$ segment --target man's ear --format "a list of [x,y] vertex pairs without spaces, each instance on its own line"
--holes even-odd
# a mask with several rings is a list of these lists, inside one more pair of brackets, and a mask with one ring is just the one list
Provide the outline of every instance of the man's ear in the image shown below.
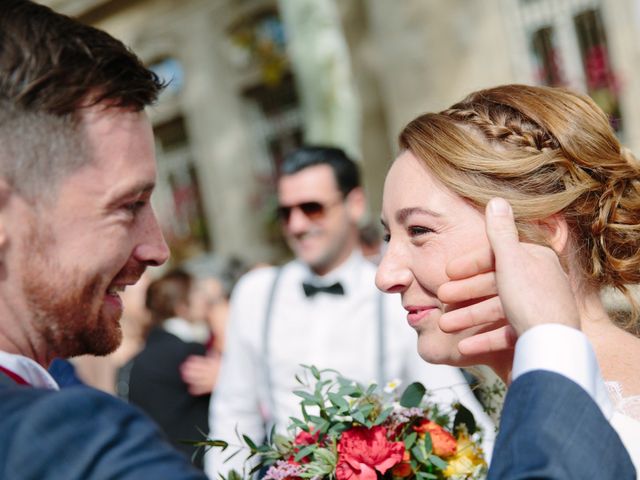
[[0,177],[0,251],[4,250],[8,241],[7,228],[8,228],[5,214],[5,208],[8,202],[11,195],[15,195],[14,191],[4,177]]
[[560,255],[565,249],[569,240],[569,228],[565,218],[560,214],[555,214],[537,222],[549,247],[553,249],[556,254]]
[[359,223],[363,217],[365,213],[366,209],[366,201],[363,189],[360,187],[356,187],[348,193],[345,200],[346,204],[348,213],[351,219],[355,223]]

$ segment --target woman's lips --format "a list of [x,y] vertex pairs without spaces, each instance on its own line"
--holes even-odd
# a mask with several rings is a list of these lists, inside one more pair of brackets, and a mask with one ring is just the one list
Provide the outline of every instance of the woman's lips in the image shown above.
[[429,313],[435,309],[435,307],[404,307],[408,311],[407,318],[408,323],[411,327],[416,328],[419,324]]

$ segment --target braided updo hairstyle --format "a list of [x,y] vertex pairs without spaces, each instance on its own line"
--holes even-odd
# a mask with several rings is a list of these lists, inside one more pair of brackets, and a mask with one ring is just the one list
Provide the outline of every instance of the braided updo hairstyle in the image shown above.
[[633,320],[638,319],[638,308],[626,285],[640,283],[640,165],[630,151],[620,146],[606,116],[590,98],[562,89],[521,85],[505,85],[472,93],[462,101],[441,112],[421,115],[408,124],[399,135],[399,148],[411,151],[446,186],[482,210],[492,197],[500,196],[511,202],[521,238],[544,244],[544,235],[537,222],[555,214],[563,215],[570,229],[574,260],[580,270],[582,284],[597,288],[612,287],[621,291],[631,302]]

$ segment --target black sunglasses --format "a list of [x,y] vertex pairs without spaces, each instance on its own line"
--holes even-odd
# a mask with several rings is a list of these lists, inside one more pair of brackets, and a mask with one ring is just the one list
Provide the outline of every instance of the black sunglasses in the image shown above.
[[324,216],[326,210],[324,205],[319,202],[313,201],[305,202],[295,205],[289,206],[278,206],[277,213],[279,219],[284,222],[288,222],[291,216],[292,209],[298,208],[309,220],[318,220]]
[[285,223],[289,221],[293,209],[297,208],[311,221],[319,220],[324,217],[328,208],[342,201],[342,198],[332,203],[325,204],[315,201],[303,202],[299,204],[287,206],[281,205],[277,207],[277,215],[280,220]]

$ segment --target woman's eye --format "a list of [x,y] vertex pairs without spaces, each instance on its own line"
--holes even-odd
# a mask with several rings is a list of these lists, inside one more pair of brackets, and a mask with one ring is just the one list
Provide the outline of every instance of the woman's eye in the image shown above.
[[431,233],[433,232],[433,230],[429,228],[420,226],[412,226],[408,228],[409,235],[412,237],[420,236],[424,234]]
[[385,243],[389,243],[391,236],[389,233],[385,233],[383,236],[383,242]]

